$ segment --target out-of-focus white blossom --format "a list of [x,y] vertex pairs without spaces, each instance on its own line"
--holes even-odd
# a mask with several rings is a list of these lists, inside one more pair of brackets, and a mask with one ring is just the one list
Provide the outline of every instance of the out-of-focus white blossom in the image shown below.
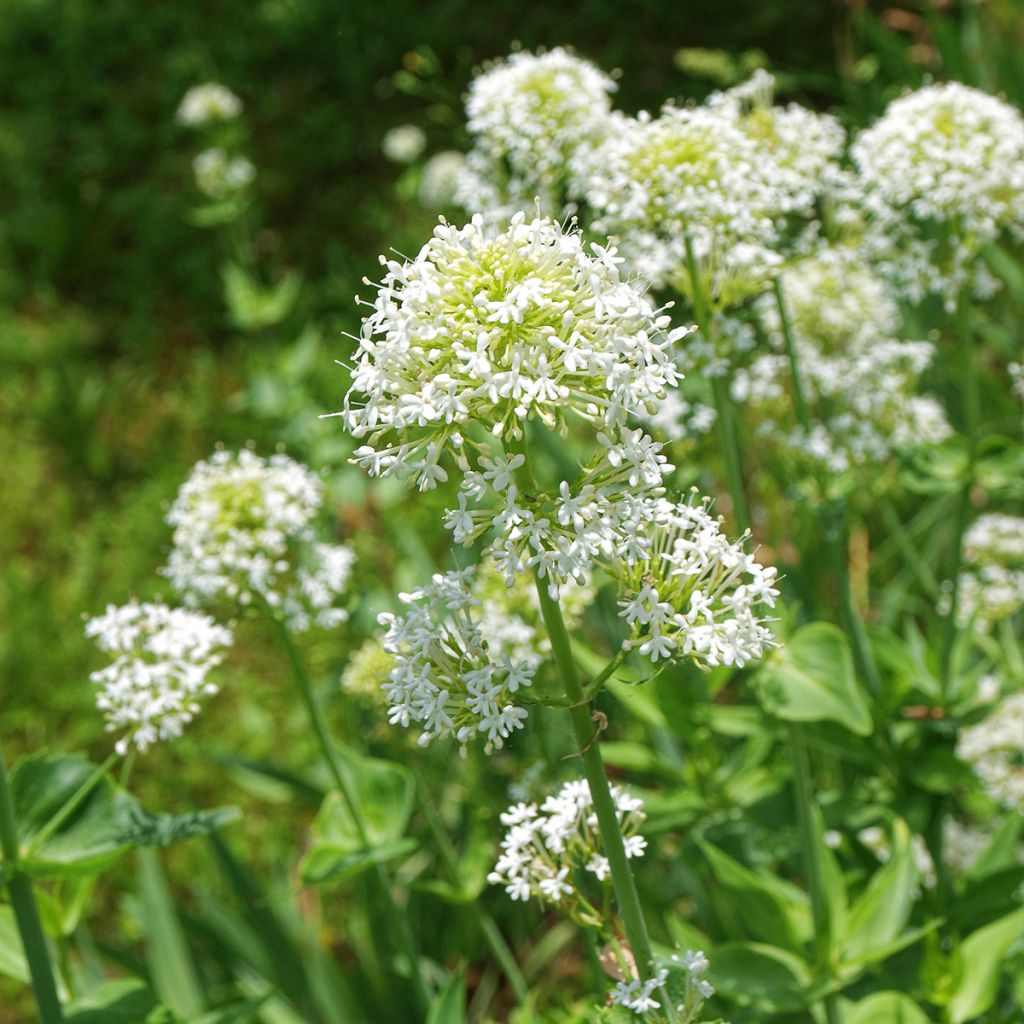
[[426,136],[421,128],[413,124],[405,124],[391,129],[386,133],[382,141],[381,148],[384,156],[389,160],[395,163],[405,164],[412,163],[423,153],[426,145]]
[[456,195],[458,179],[465,167],[465,156],[458,151],[448,150],[437,153],[428,159],[424,164],[418,190],[418,198],[421,205],[430,210],[440,210],[456,204]]
[[781,283],[811,427],[807,431],[796,419],[791,363],[783,352],[782,326],[774,296],[764,296],[757,306],[777,352],[763,354],[736,372],[732,387],[733,398],[747,411],[761,445],[783,449],[788,457],[838,473],[863,465],[877,466],[898,452],[936,443],[952,433],[941,406],[933,397],[916,394],[918,379],[931,361],[935,349],[928,343],[895,339],[900,322],[898,309],[882,283],[854,253],[841,249],[823,249],[783,272]]
[[115,745],[119,754],[124,755],[132,744],[142,752],[158,740],[176,738],[200,710],[202,699],[217,692],[217,686],[206,678],[211,670],[221,663],[232,642],[232,632],[205,615],[156,603],[140,603],[134,600],[123,607],[109,605],[103,615],[88,620],[84,634],[94,640],[102,651],[115,657],[110,665],[89,675],[92,682],[98,686],[97,706],[105,715],[108,731],[124,733]]
[[[513,900],[526,901],[533,898],[559,906],[581,923],[600,928],[605,923],[588,896],[577,884],[577,873],[586,873],[610,893],[612,883],[609,863],[602,850],[598,821],[588,784],[584,779],[567,783],[541,804],[517,803],[500,816],[507,830],[501,844],[502,853],[487,881],[503,886]],[[611,789],[627,858],[641,857],[647,842],[637,831],[644,819],[643,802],[615,785]]]
[[467,126],[475,141],[458,184],[458,201],[466,210],[492,218],[503,218],[530,207],[538,198],[545,213],[560,217],[567,199],[578,198],[580,170],[592,148],[601,142],[609,129],[610,95],[615,89],[614,81],[589,62],[560,47],[544,53],[518,52],[489,66],[472,81],[466,103]]
[[331,627],[347,619],[347,612],[337,604],[347,588],[355,556],[348,547],[320,542],[314,524],[323,503],[323,482],[310,470],[281,453],[264,460],[247,448],[235,453],[221,449],[195,466],[168,513],[167,522],[174,528],[172,552],[163,571],[188,605],[196,607],[221,601],[244,607],[261,601],[293,631],[300,632],[314,626]]
[[963,627],[973,622],[976,628],[986,631],[1003,619],[1019,613],[1024,607],[1024,518],[1002,514],[987,514],[978,518],[967,531],[963,544],[963,571],[960,576],[957,612],[958,624]]
[[707,502],[674,504],[662,498],[636,504],[635,532],[643,541],[636,558],[626,549],[613,570],[618,582],[620,615],[632,629],[626,644],[653,661],[690,659],[703,668],[724,665],[740,666],[760,658],[774,643],[761,609],[774,606],[777,595],[775,568],[762,566],[744,548],[744,539],[733,543],[721,532],[721,521],[710,515]]
[[223,85],[215,82],[208,82],[190,88],[183,97],[176,113],[176,118],[179,123],[190,127],[203,127],[214,122],[231,120],[238,117],[242,111],[242,101],[229,89]]
[[1011,810],[1024,811],[1024,691],[1006,696],[982,721],[961,730],[957,746],[957,757],[971,765],[986,791],[994,801]]
[[201,192],[215,200],[224,200],[237,195],[246,189],[255,179],[255,167],[245,156],[232,156],[222,147],[213,147],[198,154],[193,161],[193,168],[196,185]]
[[481,735],[488,752],[503,746],[505,740],[525,723],[527,709],[515,703],[518,690],[531,687],[537,662],[514,661],[502,648],[502,638],[492,638],[482,629],[481,604],[472,594],[473,569],[443,575],[437,573],[429,584],[399,596],[407,610],[401,615],[382,613],[378,620],[386,629],[381,645],[394,661],[383,689],[389,703],[389,721],[407,727],[415,723],[422,730],[419,741],[423,746],[436,738],[454,736],[462,746]]

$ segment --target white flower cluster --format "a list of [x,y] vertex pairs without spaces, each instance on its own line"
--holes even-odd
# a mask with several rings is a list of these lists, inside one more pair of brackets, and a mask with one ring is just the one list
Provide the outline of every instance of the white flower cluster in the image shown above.
[[475,140],[458,187],[458,200],[465,209],[502,218],[532,205],[537,198],[546,212],[557,217],[568,199],[578,198],[580,168],[588,153],[603,139],[609,128],[610,95],[615,89],[614,81],[593,65],[560,47],[544,53],[517,52],[485,69],[471,84],[466,102],[467,128]]
[[418,199],[421,205],[427,209],[438,211],[455,204],[459,178],[465,167],[466,158],[463,154],[454,150],[445,150],[430,157],[424,164],[418,190]]
[[414,162],[422,153],[426,145],[426,135],[419,126],[412,124],[405,124],[390,129],[385,135],[382,141],[381,147],[383,155],[389,160],[395,163],[406,164]]
[[407,727],[416,722],[422,729],[419,742],[422,746],[439,737],[453,736],[463,746],[478,735],[483,735],[487,752],[500,748],[506,739],[525,722],[528,710],[514,703],[517,691],[532,685],[537,660],[517,662],[501,650],[501,639],[494,640],[483,631],[479,602],[471,592],[473,569],[443,575],[437,573],[429,584],[399,596],[408,609],[403,616],[382,612],[378,622],[387,628],[382,640],[383,650],[395,659],[383,689],[390,705],[389,722]]
[[594,212],[594,231],[617,238],[630,270],[656,286],[670,285],[686,295],[692,291],[684,240],[689,235],[699,264],[703,290],[718,306],[729,306],[760,290],[780,263],[778,219],[791,207],[791,197],[780,187],[774,161],[741,127],[731,105],[693,108],[666,107],[659,117],[622,118],[592,159],[585,198]]
[[217,82],[208,82],[190,88],[183,97],[177,110],[176,119],[180,124],[191,127],[204,127],[215,122],[231,120],[238,117],[242,110],[241,100],[228,88]]
[[[777,447],[799,461],[816,463],[836,474],[861,465],[877,465],[899,451],[936,443],[952,432],[940,404],[932,397],[916,394],[918,379],[934,357],[934,348],[926,342],[902,341],[892,337],[900,325],[899,311],[882,283],[855,254],[847,250],[826,248],[786,269],[781,279],[804,395],[812,424],[808,431],[795,420],[791,360],[780,351],[761,355],[735,373],[732,396],[753,417],[755,434],[765,446]],[[758,307],[772,342],[780,349],[783,344],[782,327],[774,297],[764,295]]]
[[256,172],[254,166],[246,157],[239,155],[232,156],[224,147],[217,146],[202,151],[193,159],[193,170],[197,188],[208,197],[217,200],[225,200],[239,195],[254,181]]
[[632,629],[626,644],[653,661],[689,658],[702,668],[727,665],[741,666],[762,656],[775,643],[760,611],[761,606],[773,607],[779,592],[775,587],[776,569],[762,566],[744,548],[744,539],[733,543],[721,531],[721,520],[710,515],[707,502],[675,504],[661,498],[637,504],[636,553],[626,551],[617,569],[620,615]]
[[960,577],[957,616],[961,628],[973,622],[977,628],[986,631],[1000,621],[1016,614],[1024,607],[1024,518],[1002,514],[987,514],[978,518],[968,530],[964,538],[964,569]]
[[625,1007],[643,1018],[661,1008],[661,1003],[656,996],[659,992],[674,995],[681,990],[682,1002],[675,1006],[679,1024],[694,1024],[700,1015],[704,1002],[714,994],[715,988],[703,977],[710,965],[703,951],[686,950],[686,953],[673,954],[668,962],[656,969],[652,977],[643,981],[639,979],[618,982],[610,995],[610,1004]]
[[97,706],[105,715],[108,731],[126,731],[116,744],[117,753],[124,755],[132,744],[142,752],[158,740],[177,738],[200,709],[202,698],[217,692],[217,686],[207,679],[210,670],[219,665],[232,642],[232,632],[205,615],[160,604],[132,602],[119,608],[110,604],[103,615],[88,620],[84,635],[94,639],[101,650],[114,656],[113,663],[89,676],[98,687]]
[[[1018,237],[1024,232],[1024,117],[1007,102],[956,82],[925,87],[892,102],[877,123],[857,136],[850,152],[859,172],[854,188],[853,204],[860,207],[866,220],[864,244],[871,257],[885,265],[886,276],[907,298],[918,299],[931,290],[940,293],[951,306],[965,285],[984,294],[994,285],[975,260],[981,248],[1006,230]],[[945,238],[934,237],[934,225],[942,226]]]
[[[576,780],[565,784],[539,806],[534,803],[517,803],[500,816],[507,830],[501,844],[502,852],[487,881],[503,886],[513,900],[526,901],[534,897],[560,906],[582,923],[600,927],[604,919],[576,884],[575,875],[584,871],[606,887],[612,886],[609,862],[602,852],[599,828],[589,787],[585,780]],[[642,801],[613,785],[612,792],[627,857],[634,858],[644,855],[647,841],[636,831],[645,818]]]
[[336,604],[347,588],[355,556],[348,547],[319,542],[313,524],[323,505],[323,484],[310,470],[280,453],[265,460],[247,448],[236,453],[220,450],[195,466],[168,513],[167,521],[174,529],[172,550],[164,573],[189,606],[194,607],[222,601],[245,607],[262,601],[294,631],[301,632],[313,626],[331,627],[347,619],[347,612]]
[[957,746],[957,757],[970,764],[992,800],[1011,810],[1024,811],[1024,690],[1007,696],[982,721],[961,730]]

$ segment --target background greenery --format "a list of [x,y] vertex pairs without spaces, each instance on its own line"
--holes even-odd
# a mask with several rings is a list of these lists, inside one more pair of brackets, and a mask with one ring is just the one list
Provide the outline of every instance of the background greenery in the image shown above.
[[[131,594],[152,595],[169,538],[160,513],[192,465],[217,443],[277,445],[333,475],[340,529],[360,550],[361,630],[396,588],[419,578],[446,550],[435,503],[383,486],[369,493],[360,474],[345,466],[346,444],[336,423],[316,417],[339,406],[346,381],[332,360],[345,357],[360,314],[352,299],[382,250],[415,251],[435,215],[416,206],[411,174],[381,157],[381,141],[387,129],[410,121],[425,128],[429,153],[464,146],[460,96],[479,61],[505,54],[515,39],[528,48],[568,43],[604,68],[622,68],[618,107],[655,109],[666,97],[700,97],[716,84],[682,72],[673,61],[679,47],[715,47],[739,55],[755,49],[780,77],[785,97],[837,111],[851,126],[868,122],[898,90],[933,74],[981,85],[1024,103],[1024,18],[1017,0],[962,4],[721,0],[717,4],[594,0],[564,6],[499,0],[355,3],[326,0],[216,0],[210,3],[138,4],[123,0],[7,0],[0,8],[0,448],[6,455],[0,497],[0,734],[10,758],[47,746],[107,755],[87,677],[95,656],[82,635],[81,618]],[[283,750],[292,764],[315,760],[307,730],[267,637],[255,626],[244,628],[231,662],[235,681],[182,742],[153,752],[136,769],[135,788],[153,804],[173,810],[240,802],[247,816],[229,835],[256,870],[290,893],[295,887],[284,860],[317,804],[315,787],[304,806],[213,760],[213,752],[258,758]],[[294,271],[302,278],[298,300],[284,321],[261,328],[232,310],[221,275],[229,253],[221,236],[195,224],[194,141],[173,117],[185,89],[208,78],[224,82],[244,100],[248,151],[258,169],[257,204],[248,212],[253,272],[268,286]],[[116,873],[97,891],[96,938],[138,968],[138,916]],[[183,884],[202,863],[213,901],[232,871],[223,857],[218,876],[205,843],[177,848],[167,863],[186,914],[203,895]],[[26,990],[0,978],[0,1024],[30,1020]],[[372,732],[375,715],[340,704],[332,710],[341,733]],[[337,679],[337,638],[313,652],[322,679]],[[452,911],[451,947],[458,947],[459,912]],[[496,807],[506,780],[492,782]]]

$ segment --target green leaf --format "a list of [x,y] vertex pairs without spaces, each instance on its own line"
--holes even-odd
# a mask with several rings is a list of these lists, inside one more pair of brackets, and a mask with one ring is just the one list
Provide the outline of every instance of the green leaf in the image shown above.
[[428,1014],[426,1024],[466,1024],[465,987],[464,980],[461,974],[451,978],[435,997],[431,1004]]
[[138,979],[120,979],[103,982],[92,992],[65,1008],[65,1024],[171,1024],[179,1019],[165,1007],[159,1005],[150,990]]
[[919,873],[912,856],[910,832],[905,823],[897,819],[892,826],[892,853],[889,861],[874,874],[857,900],[852,904],[847,919],[845,938],[841,945],[841,958],[844,963],[859,963],[872,962],[895,940],[906,924],[910,914]]
[[243,268],[236,264],[228,263],[222,272],[226,300],[233,322],[244,330],[257,330],[276,325],[287,317],[295,305],[301,285],[301,278],[294,272],[287,273],[277,285],[264,287]]
[[26,984],[31,980],[13,910],[9,905],[0,905],[0,973]]
[[389,761],[357,755],[349,751],[339,751],[365,834],[362,835],[345,798],[340,792],[332,791],[325,799],[312,825],[312,844],[301,865],[302,878],[311,885],[354,875],[373,865],[408,855],[416,848],[416,842],[404,835],[411,813],[414,797],[414,786],[411,776],[404,768]]
[[812,934],[812,924],[808,901],[805,893],[789,883],[772,875],[751,870],[705,840],[697,840],[719,884],[734,897],[733,908],[743,926],[754,938],[773,941],[799,951]]
[[970,866],[967,872],[968,880],[979,879],[989,874],[1015,867],[1018,863],[1021,833],[1024,828],[1024,816],[1018,813],[1010,813],[1005,819],[993,835],[989,843]]
[[811,970],[805,961],[793,954],[773,946],[756,943],[734,942],[717,946],[710,958],[709,980],[717,990],[742,1006],[773,1012],[799,1011],[807,1005],[807,993],[811,983]]
[[810,722],[829,720],[839,723],[857,735],[866,736],[872,732],[872,720],[867,703],[856,679],[848,641],[836,627],[827,623],[812,623],[796,631],[785,646],[773,652],[753,678],[760,703],[769,713],[787,721]]
[[13,770],[11,780],[25,871],[34,877],[46,879],[81,877],[101,873],[131,847],[166,846],[185,839],[206,834],[237,819],[240,813],[232,807],[179,815],[148,813],[136,799],[114,783],[108,774],[98,777],[88,794],[51,835],[48,823],[94,779],[97,767],[80,755],[42,752],[25,757]]
[[843,1015],[843,1024],[931,1024],[931,1020],[916,1003],[903,993],[892,991],[886,991],[873,994],[846,1008]]
[[947,1009],[951,1024],[961,1024],[986,1012],[993,1004],[998,992],[1003,960],[1010,946],[1024,937],[1024,906],[1016,911],[975,931],[963,941],[957,953],[960,968]]
[[147,960],[155,990],[166,1004],[183,1017],[190,1019],[207,1010],[203,993],[171,892],[156,852],[150,849],[143,849],[138,851],[139,893],[143,929],[147,940],[146,948]]

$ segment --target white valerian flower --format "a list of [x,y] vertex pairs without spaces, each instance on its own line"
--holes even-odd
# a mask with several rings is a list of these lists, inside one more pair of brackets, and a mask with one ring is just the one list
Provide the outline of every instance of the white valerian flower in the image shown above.
[[392,162],[404,164],[412,163],[421,155],[426,145],[426,136],[421,128],[413,124],[404,124],[391,129],[384,136],[381,147],[384,156]]
[[669,974],[667,968],[659,968],[652,976],[644,980],[636,979],[627,982],[619,981],[610,995],[610,1004],[621,1006],[642,1016],[652,1011],[660,1009],[662,1004],[655,996],[668,980]]
[[664,499],[653,499],[636,504],[631,531],[643,542],[636,557],[626,548],[613,568],[619,586],[619,614],[630,627],[630,636],[623,646],[635,649],[653,661],[690,659],[702,668],[724,665],[744,666],[748,661],[759,659],[774,643],[761,609],[773,607],[777,596],[775,568],[762,566],[744,548],[745,537],[732,543],[721,531],[721,521],[710,514],[707,501],[675,504]]
[[1011,810],[1024,810],[1024,690],[1007,696],[981,721],[961,730],[957,747],[957,757],[971,765],[986,791],[994,801]]
[[719,307],[728,307],[762,290],[779,263],[779,222],[793,202],[780,185],[776,162],[740,125],[731,106],[680,108],[669,106],[656,119],[644,114],[632,119],[622,118],[591,160],[585,196],[595,214],[594,230],[603,235],[615,235],[630,270],[655,286],[670,285],[686,295],[692,291],[685,246],[688,235],[695,251],[704,293]]
[[918,299],[930,290],[940,293],[951,307],[966,286],[984,294],[995,285],[975,258],[982,248],[1005,230],[1019,238],[1024,230],[1024,118],[1013,106],[980,91],[955,82],[927,86],[892,102],[882,117],[856,139],[850,152],[859,172],[853,205],[861,208],[865,222],[864,245],[871,256],[886,265],[886,275],[908,298]]
[[313,626],[332,627],[347,619],[346,611],[337,605],[347,588],[355,556],[347,546],[320,542],[314,525],[323,504],[323,484],[308,468],[279,453],[265,460],[247,448],[235,453],[221,449],[194,467],[168,513],[167,521],[174,529],[173,544],[167,566],[163,571],[189,607],[225,602],[242,607],[263,603],[293,631],[300,632]]
[[207,678],[210,671],[221,663],[232,642],[232,632],[205,615],[156,603],[140,603],[134,600],[121,607],[109,605],[103,615],[88,620],[84,635],[94,639],[101,650],[115,657],[110,665],[89,675],[92,682],[98,686],[97,706],[105,715],[108,731],[124,732],[115,747],[124,756],[132,744],[142,752],[158,740],[177,738],[200,710],[202,699],[217,692],[217,686]]
[[675,1004],[676,1018],[680,1024],[695,1024],[700,1018],[705,1001],[713,995],[715,990],[704,977],[710,963],[703,952],[688,949],[654,965],[652,975],[645,980],[618,981],[609,996],[609,1005],[625,1007],[643,1020],[663,1022],[666,1018],[664,1014],[655,1012],[662,1009],[662,1000],[668,998]]
[[[500,816],[507,830],[501,844],[502,852],[487,881],[503,886],[513,900],[526,901],[534,897],[559,906],[581,923],[600,928],[605,923],[577,882],[579,874],[591,875],[602,890],[609,893],[612,884],[608,862],[602,852],[599,827],[588,783],[581,779],[566,784],[542,803],[517,803]],[[637,830],[645,817],[642,800],[613,785],[611,789],[627,858],[642,857],[646,845]]]
[[558,217],[567,199],[578,198],[580,166],[594,146],[601,142],[609,128],[610,95],[615,89],[614,81],[589,62],[560,47],[544,53],[518,52],[485,68],[471,83],[466,103],[467,128],[475,141],[458,186],[458,200],[465,209],[503,218],[540,200],[543,210]]
[[395,663],[394,656],[386,652],[379,637],[371,637],[364,642],[351,657],[340,678],[341,688],[347,693],[370,702],[382,702],[384,697],[383,688]]
[[244,156],[232,156],[222,147],[217,146],[203,151],[193,159],[193,168],[196,184],[199,190],[212,199],[223,200],[237,195],[246,189],[255,178],[255,166]]
[[191,127],[203,127],[214,122],[231,120],[238,117],[242,111],[242,101],[229,89],[220,83],[208,82],[190,88],[183,97],[177,111],[176,118],[179,123]]
[[957,618],[961,628],[973,622],[977,630],[988,631],[999,621],[1019,613],[1024,606],[1024,518],[1002,514],[987,514],[978,518],[967,531],[963,544],[963,571],[960,576]]
[[480,735],[488,752],[503,746],[505,740],[524,724],[528,710],[516,703],[516,692],[531,686],[537,663],[515,661],[502,651],[500,638],[491,638],[482,628],[481,605],[470,589],[475,571],[470,569],[433,577],[431,583],[399,596],[406,609],[404,614],[381,613],[379,621],[386,629],[381,642],[384,650],[394,661],[383,688],[389,704],[389,721],[405,727],[415,724],[421,728],[420,744],[425,745],[436,738],[452,736],[463,746]]
[[884,285],[852,249],[824,248],[787,268],[780,277],[810,423],[809,430],[796,421],[791,362],[782,351],[784,342],[778,307],[773,296],[763,296],[757,307],[776,352],[762,354],[734,374],[732,396],[751,416],[755,434],[764,446],[781,450],[799,463],[815,463],[835,474],[860,465],[876,466],[897,452],[934,444],[952,433],[944,413],[936,399],[916,393],[918,380],[933,358],[934,348],[927,342],[897,340],[900,312]]
[[456,195],[458,180],[465,167],[466,157],[458,151],[448,150],[437,153],[429,158],[424,165],[418,189],[418,198],[421,205],[430,210],[440,210],[456,204]]

